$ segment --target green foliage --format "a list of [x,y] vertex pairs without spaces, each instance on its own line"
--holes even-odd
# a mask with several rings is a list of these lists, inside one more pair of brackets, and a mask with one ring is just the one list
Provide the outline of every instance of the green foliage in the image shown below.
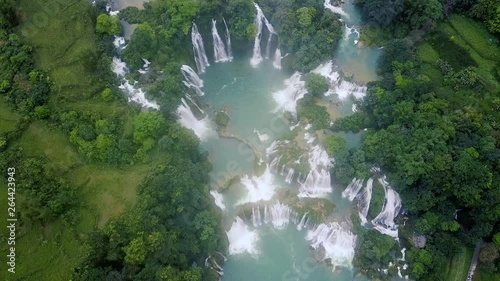
[[283,67],[304,72],[308,72],[316,67],[333,53],[340,38],[342,33],[342,26],[336,15],[322,6],[320,2],[307,2],[299,0],[293,0],[284,2],[273,0],[267,0],[263,1],[259,1],[259,5],[275,27],[280,39],[280,48],[283,53],[290,53],[283,61]]
[[16,167],[15,179],[22,183],[22,188],[18,188],[18,193],[26,201],[23,208],[19,208],[23,223],[38,223],[43,224],[54,220],[63,217],[69,225],[74,224],[76,219],[71,211],[77,204],[76,195],[74,191],[67,182],[59,178],[55,172],[49,169],[46,159],[31,157],[26,156],[19,147],[1,153],[0,167],[6,171],[8,167]]
[[345,139],[339,136],[333,135],[327,137],[326,142],[326,150],[331,157],[335,157],[338,153],[346,149],[347,143]]
[[[400,194],[410,215],[415,216],[414,230],[427,235],[429,245],[423,250],[412,249],[408,254],[412,279],[418,280],[440,280],[440,268],[446,267],[448,257],[458,254],[461,243],[470,243],[491,237],[495,224],[500,218],[499,199],[500,187],[497,182],[500,178],[498,166],[498,125],[494,98],[498,90],[489,86],[484,78],[491,61],[495,61],[494,50],[497,46],[486,42],[484,32],[471,21],[452,15],[451,20],[453,28],[440,26],[419,49],[420,62],[416,60],[413,49],[407,40],[394,40],[385,47],[379,62],[379,72],[384,78],[368,85],[367,95],[359,106],[361,110],[350,116],[336,120],[332,130],[348,130],[368,128],[360,150],[366,161],[380,165]],[[341,152],[336,157],[335,175],[344,184],[354,177],[355,169],[348,159],[352,155]],[[470,34],[482,40],[465,39],[462,34]],[[376,215],[377,206],[370,206],[370,216]],[[377,190],[375,185],[371,202],[377,201]],[[456,220],[453,212],[457,208],[462,210]],[[407,5],[423,5],[423,1],[416,1]],[[478,50],[486,56],[479,60]],[[414,22],[415,27],[427,24]],[[458,267],[461,275],[462,262]],[[424,22],[430,22],[436,19],[428,19]],[[429,65],[434,71],[428,71]]]
[[97,17],[96,30],[97,34],[117,35],[121,34],[122,30],[120,20],[118,16],[112,16],[105,14],[101,14]]
[[476,62],[472,59],[470,54],[463,48],[456,43],[455,44],[455,39],[452,35],[451,37],[444,33],[438,31],[431,36],[429,42],[434,49],[439,53],[442,59],[449,63],[452,68],[459,70],[463,69],[470,66],[477,66]]
[[138,196],[139,201],[131,211],[112,221],[103,232],[98,233],[99,239],[94,239],[84,261],[76,270],[74,274],[74,280],[84,280],[89,276],[105,274],[118,274],[123,271],[128,272],[129,278],[136,280],[143,278],[154,280],[156,276],[161,276],[162,280],[216,280],[214,276],[209,274],[209,270],[203,270],[199,267],[190,267],[194,261],[201,265],[205,258],[221,246],[222,229],[218,227],[218,218],[213,212],[211,199],[208,195],[208,179],[207,172],[210,167],[206,162],[192,162],[183,157],[187,154],[175,149],[165,165],[159,166],[155,172],[149,176],[141,186]]
[[254,37],[256,33],[256,28],[254,23],[255,9],[252,1],[246,0],[229,0],[225,9],[226,19],[228,20],[228,24],[231,28],[231,35],[237,40],[245,40],[250,39]]
[[500,9],[497,1],[493,0],[480,0],[471,8],[470,13],[471,15],[484,21],[491,33],[496,33],[500,32],[499,26],[500,18]]
[[498,232],[494,234],[493,237],[493,242],[496,246],[496,247],[500,249],[500,232]]
[[144,63],[142,59],[151,60],[155,54],[157,49],[157,41],[155,33],[151,27],[147,22],[142,24],[138,25],[131,37],[130,42],[125,49],[123,53],[123,58],[127,65],[133,69],[137,69],[141,68]]
[[101,97],[103,101],[108,102],[112,100],[113,99],[113,95],[111,89],[109,88],[105,88],[101,94]]
[[303,27],[307,27],[311,25],[313,19],[316,13],[316,9],[311,7],[303,7],[297,10],[297,15],[299,20],[299,24]]
[[371,23],[374,23],[380,26],[387,26],[391,24],[396,20],[403,10],[404,5],[404,1],[402,0],[382,1],[384,0],[367,0],[363,2],[363,16],[365,20]]
[[365,230],[361,233],[358,233],[357,253],[353,262],[356,267],[362,268],[364,272],[368,274],[368,276],[377,276],[380,274],[379,269],[386,266],[392,259],[389,254],[396,247],[396,242],[391,237],[382,234],[374,230]]
[[146,140],[151,139],[156,140],[159,136],[162,130],[165,130],[166,123],[164,118],[159,112],[155,111],[151,112],[143,112],[136,116],[134,120],[134,142],[140,144],[145,142]]
[[329,86],[327,82],[326,78],[319,74],[313,73],[308,73],[305,80],[306,84],[306,88],[309,94],[313,96],[314,97],[322,97],[320,96],[327,92]]
[[443,18],[443,9],[442,5],[439,0],[416,0],[412,1],[406,1],[405,11],[405,15],[406,19],[410,24],[414,28],[421,28],[425,26],[430,26],[434,24],[439,20]]
[[314,130],[327,129],[329,126],[330,121],[330,117],[326,109],[326,107],[315,104],[317,103],[300,100],[298,110],[298,116],[300,120],[304,119],[311,123]]
[[216,115],[216,117],[215,121],[219,129],[220,128],[225,128],[228,126],[230,119],[228,115],[225,111],[218,111]]

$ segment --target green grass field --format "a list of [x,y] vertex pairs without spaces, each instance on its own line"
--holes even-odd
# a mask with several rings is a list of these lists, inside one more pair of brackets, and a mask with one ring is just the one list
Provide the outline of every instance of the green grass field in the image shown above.
[[469,247],[463,246],[460,253],[459,253],[449,260],[447,267],[443,271],[443,280],[452,281],[461,281],[466,280],[470,263],[473,253],[473,249]]
[[20,116],[16,113],[12,111],[4,97],[0,97],[0,134],[3,133],[9,132],[15,130],[16,126],[20,119]]

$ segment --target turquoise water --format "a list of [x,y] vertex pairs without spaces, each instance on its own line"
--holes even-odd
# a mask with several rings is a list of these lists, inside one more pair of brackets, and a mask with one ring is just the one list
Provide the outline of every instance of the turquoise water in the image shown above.
[[[218,137],[214,132],[215,124],[211,121],[212,135],[203,138],[202,145],[209,153],[214,168],[211,176],[213,189],[222,186],[228,180],[236,175],[263,181],[258,184],[265,189],[277,192],[281,189],[299,190],[299,183],[285,183],[285,177],[274,171],[268,178],[266,173],[260,178],[262,171],[269,163],[263,163],[259,171],[255,169],[260,157],[265,160],[266,150],[274,141],[290,131],[291,124],[285,119],[272,95],[285,87],[284,82],[292,75],[273,67],[272,61],[266,60],[256,67],[251,66],[249,57],[235,57],[232,62],[222,63],[211,63],[205,73],[200,76],[204,83],[203,89],[204,95],[199,99],[204,105],[209,120],[215,120],[216,111],[226,110],[230,117],[229,129],[231,134],[251,145],[257,152],[257,157],[248,146],[237,140]],[[264,281],[339,280],[337,281],[361,280],[351,268],[339,267],[335,269],[317,261],[306,237],[313,226],[298,231],[296,224],[291,222],[281,230],[266,224],[256,227],[250,218],[242,216],[243,224],[237,233],[243,237],[249,237],[251,250],[230,253],[224,267],[223,281]],[[357,43],[358,36],[354,30],[346,28],[346,35],[340,44],[333,61],[345,76],[351,77],[353,81],[362,83],[376,79],[375,66],[380,50],[376,48],[366,48]],[[248,185],[236,180],[228,189],[222,191],[225,209],[224,224],[228,232],[232,225],[241,203],[251,197]],[[337,206],[329,219],[338,222],[349,222],[353,204],[340,196],[344,187],[333,185],[333,192],[326,196]],[[352,114],[354,100],[350,98],[340,100],[333,95],[325,99],[325,104],[330,104],[328,111],[333,118]],[[352,4],[346,3],[343,8],[351,16],[344,22],[359,29],[360,17]],[[343,133],[350,149],[359,145],[363,134]],[[273,199],[265,203],[270,204],[277,201]]]

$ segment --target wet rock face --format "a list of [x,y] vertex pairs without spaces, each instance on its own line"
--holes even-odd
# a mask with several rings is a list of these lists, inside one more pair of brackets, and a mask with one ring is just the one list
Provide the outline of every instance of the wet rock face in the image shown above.
[[318,245],[320,246],[316,249],[313,249],[313,255],[315,259],[319,262],[325,261],[324,260],[326,256],[326,251],[323,245]]

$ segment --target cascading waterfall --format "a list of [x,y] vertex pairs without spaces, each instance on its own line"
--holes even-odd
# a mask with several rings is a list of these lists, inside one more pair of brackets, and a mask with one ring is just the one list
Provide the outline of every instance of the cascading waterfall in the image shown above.
[[363,185],[363,180],[354,178],[351,182],[342,193],[342,197],[345,198],[346,198],[350,201],[352,201],[355,199]]
[[214,52],[214,56],[215,62],[226,62],[230,60],[230,59],[226,51],[226,47],[225,47],[224,43],[218,33],[216,22],[216,20],[212,19],[212,33]]
[[181,71],[184,77],[184,81],[183,82],[185,86],[189,88],[194,90],[197,94],[199,96],[204,96],[204,92],[200,89],[203,87],[203,81],[192,68],[186,65],[182,65],[181,67]]
[[312,71],[325,77],[329,82],[331,89],[325,93],[325,96],[328,96],[332,94],[337,94],[340,100],[344,100],[349,97],[352,96],[358,99],[362,99],[366,94],[367,86],[361,86],[351,82],[345,80],[341,78],[339,72],[334,69],[333,61],[329,61],[329,62],[322,64]]
[[224,18],[223,17],[224,26],[225,24],[226,36],[226,43],[227,55],[230,61],[232,61],[233,57],[232,52],[232,48],[231,41],[230,32],[228,28],[227,24]]
[[264,25],[265,25],[269,33],[268,40],[266,47],[266,57],[269,57],[270,50],[272,41],[272,37],[276,34],[276,32],[273,27],[263,13],[261,9],[258,4],[254,3],[257,13],[255,20],[255,24],[257,30],[254,42],[253,55],[251,61],[252,66],[257,66],[262,60],[261,45],[261,41],[262,33]]
[[292,76],[284,81],[285,88],[276,92],[272,94],[273,98],[278,105],[275,111],[286,111],[291,112],[293,116],[297,116],[297,103],[307,92],[305,86],[305,82],[301,80],[302,76],[299,72],[295,72]]
[[308,231],[306,239],[311,242],[311,246],[321,254],[320,248],[324,248],[324,253],[322,260],[330,259],[334,269],[339,266],[342,267],[350,267],[355,253],[356,236],[348,230],[350,228],[344,223],[340,224],[336,222],[334,222],[327,224],[320,224],[315,229]]
[[273,62],[273,66],[277,69],[281,69],[282,67],[281,63],[282,57],[281,51],[278,47],[275,52],[274,60]]
[[292,211],[294,213],[287,205],[282,204],[279,202],[276,203],[270,206],[269,211],[270,214],[272,219],[272,223],[274,227],[278,229],[282,229],[286,227],[289,224]]
[[177,113],[179,117],[179,121],[181,125],[189,129],[193,130],[196,135],[201,139],[205,138],[213,133],[210,127],[210,123],[207,116],[199,121],[193,113],[190,106],[189,106],[184,98],[181,98],[181,105],[177,108]]
[[199,33],[197,25],[193,22],[193,24],[191,34],[192,43],[193,47],[194,57],[198,71],[198,73],[203,73],[208,66],[210,65],[208,61],[203,41],[203,39],[200,33]]
[[140,88],[135,87],[136,81],[134,84],[130,84],[128,80],[125,77],[127,70],[126,64],[120,58],[114,57],[112,63],[112,70],[122,81],[119,87],[122,90],[127,94],[129,102],[133,102],[138,104],[143,107],[148,108],[159,109],[159,105],[154,101],[149,101],[145,96],[145,92]]
[[261,207],[259,206],[252,208],[251,220],[254,227],[259,227],[264,224],[271,225],[277,229],[283,229],[287,227],[291,222],[297,225],[297,229],[300,230],[308,226],[308,218],[306,212],[299,220],[299,215],[287,205],[283,204],[278,201],[270,205],[265,205],[263,211]]
[[356,197],[358,201],[359,215],[361,222],[364,226],[367,222],[367,218],[366,218],[368,213],[371,200],[373,184],[373,180],[371,177],[367,182],[365,187]]
[[256,244],[259,240],[259,237],[256,231],[251,231],[245,223],[240,217],[236,217],[236,218],[227,234],[229,242],[229,252],[231,255],[238,254],[247,253],[254,256],[258,256],[258,252]]
[[222,194],[214,190],[211,190],[210,193],[214,198],[215,203],[222,211],[226,210],[226,207],[224,203],[224,199]]
[[241,178],[241,182],[247,191],[247,197],[240,201],[239,203],[255,202],[262,201],[267,201],[271,199],[275,193],[274,178],[269,166],[267,166],[264,172],[261,176],[254,176],[250,177],[246,175]]
[[396,225],[394,221],[399,212],[401,208],[401,199],[398,193],[391,188],[385,179],[385,175],[384,177],[378,179],[381,185],[382,185],[385,191],[385,195],[384,202],[382,210],[372,221],[375,229],[382,233],[390,236],[398,240],[398,225]]
[[333,6],[331,3],[331,0],[325,0],[324,3],[324,7],[329,10],[336,14],[338,14],[343,17],[348,18],[349,18],[349,16],[342,8],[337,6]]
[[332,159],[328,155],[326,151],[318,144],[311,148],[309,155],[309,164],[311,169],[307,176],[305,180],[301,185],[299,189],[298,197],[309,197],[314,198],[323,197],[327,194],[332,192],[330,172],[329,171],[332,166]]

